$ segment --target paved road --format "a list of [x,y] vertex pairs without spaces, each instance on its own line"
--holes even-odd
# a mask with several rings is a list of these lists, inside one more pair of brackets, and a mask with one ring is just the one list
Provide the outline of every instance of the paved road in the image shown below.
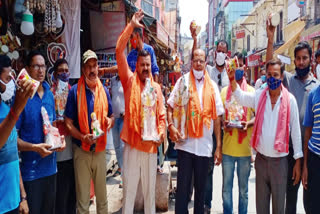
[[[109,212],[112,213],[121,213],[122,190],[119,186],[120,180],[120,176],[114,177],[107,177],[108,204]],[[213,182],[213,190],[212,213],[217,214],[223,213],[222,200],[222,169],[220,165],[214,169]],[[255,172],[254,168],[252,168],[249,180],[249,196],[248,213],[252,214],[256,213],[255,209]],[[116,162],[116,159],[112,144],[111,145],[112,140],[108,137],[108,144],[109,144],[107,152],[107,164],[109,168],[113,163]],[[234,213],[238,213],[237,206],[238,208],[238,186],[236,173],[234,177],[233,199],[234,209]],[[304,212],[302,198],[302,185],[299,190],[297,209],[297,214],[303,214]],[[168,214],[174,213],[174,201],[170,201],[170,205],[169,209]],[[191,201],[189,205],[189,212],[193,214],[193,201]],[[95,205],[90,206],[90,213],[95,214]],[[176,174],[176,168],[172,168],[172,172],[173,178]]]

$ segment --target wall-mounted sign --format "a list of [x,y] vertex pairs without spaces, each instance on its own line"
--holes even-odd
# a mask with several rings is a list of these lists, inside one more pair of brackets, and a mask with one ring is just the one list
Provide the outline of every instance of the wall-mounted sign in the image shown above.
[[236,31],[236,39],[240,39],[245,37],[245,30],[240,30]]
[[290,65],[291,63],[291,58],[287,56],[281,55],[278,54],[277,57],[282,63]]
[[304,7],[306,4],[306,0],[296,0],[296,5],[300,8]]

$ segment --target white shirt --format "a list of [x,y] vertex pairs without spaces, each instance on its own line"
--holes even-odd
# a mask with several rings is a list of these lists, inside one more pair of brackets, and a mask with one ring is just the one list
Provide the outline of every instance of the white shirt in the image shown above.
[[317,79],[320,80],[320,65],[319,63],[316,67],[316,71]]
[[[203,138],[187,138],[184,143],[176,143],[174,148],[185,151],[197,155],[197,156],[212,157],[213,143],[212,135],[214,128],[214,122],[212,119],[210,129],[209,129],[204,124],[203,129]],[[224,114],[224,109],[223,105],[217,84],[211,80],[214,88],[215,96],[215,102],[217,115],[219,116]],[[201,108],[203,108],[202,100],[203,96],[203,90],[204,80],[200,81],[200,82],[196,80],[196,86],[198,94],[200,101]],[[174,95],[181,80],[181,77],[177,82],[167,102],[173,109],[174,107]],[[189,80],[190,72],[184,75],[187,89],[189,85]]]
[[[264,115],[262,127],[262,130],[257,148],[257,151],[262,154],[269,157],[283,157],[288,155],[288,153],[281,153],[274,149],[274,144],[277,128],[278,118],[280,107],[280,100],[282,96],[282,92],[280,95],[273,109],[272,108],[269,91],[266,93],[267,97]],[[299,121],[299,113],[296,101],[293,95],[289,92],[290,104],[290,118],[289,127],[291,131],[291,135],[293,146],[294,154],[293,158],[297,159],[303,156],[301,140],[301,135]],[[254,92],[244,92],[238,87],[234,93],[233,93],[238,103],[251,108],[255,108],[256,113],[258,105],[260,96],[264,89],[259,89]]]
[[120,114],[125,112],[125,108],[124,93],[121,81],[116,79],[117,77],[115,76],[111,78],[111,89],[112,99],[113,113],[115,117],[116,118],[120,118]]
[[[229,79],[227,73],[225,69],[221,72],[214,66],[207,65],[207,68],[206,68],[211,79],[218,85],[219,91],[223,90],[222,89],[230,84]],[[220,84],[219,86],[219,81],[220,79]],[[220,74],[220,78],[219,79],[219,74]]]

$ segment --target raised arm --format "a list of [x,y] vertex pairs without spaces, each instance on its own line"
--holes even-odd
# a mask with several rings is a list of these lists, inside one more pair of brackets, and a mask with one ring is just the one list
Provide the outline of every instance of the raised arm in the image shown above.
[[11,109],[9,114],[6,117],[0,124],[0,131],[1,135],[0,136],[0,149],[4,146],[8,139],[12,131],[12,130],[16,123],[19,118],[19,116],[23,110],[28,100],[31,96],[33,91],[32,86],[32,82],[27,80],[23,80],[20,85],[20,86],[22,90],[18,89],[16,93],[16,96],[15,101]]
[[127,61],[125,54],[125,49],[132,33],[134,29],[134,28],[138,27],[139,28],[143,28],[143,25],[139,23],[142,19],[144,15],[142,10],[140,9],[139,11],[134,14],[130,22],[126,27],[118,39],[116,47],[116,57],[118,68],[118,72],[121,82],[123,86],[124,87],[128,80],[133,74],[130,70]]
[[273,43],[274,39],[275,27],[271,25],[271,23],[270,16],[267,20],[266,25],[266,30],[268,39],[266,55],[266,62],[267,62],[273,58]]
[[233,94],[236,100],[240,105],[252,108],[254,109],[255,107],[255,92],[246,92],[241,90],[237,83],[235,79],[235,70],[233,69],[227,73],[229,78],[230,83]]

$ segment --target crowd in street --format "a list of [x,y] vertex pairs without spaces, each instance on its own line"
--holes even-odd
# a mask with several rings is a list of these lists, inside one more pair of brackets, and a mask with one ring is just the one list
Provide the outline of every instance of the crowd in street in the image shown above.
[[[96,197],[96,209],[98,214],[108,213],[106,178],[106,156],[107,134],[111,129],[121,180],[119,188],[123,188],[122,213],[133,213],[138,184],[141,180],[145,214],[156,213],[155,195],[157,168],[157,152],[167,135],[177,151],[177,188],[175,198],[175,213],[187,214],[190,194],[194,188],[194,213],[210,213],[213,193],[222,195],[224,214],[234,213],[232,196],[234,174],[237,173],[239,192],[238,213],[246,214],[248,205],[248,182],[253,161],[256,173],[256,210],[258,214],[269,214],[272,200],[272,214],[295,214],[300,182],[304,189],[304,207],[307,214],[318,214],[317,195],[320,190],[320,96],[319,82],[311,72],[312,49],[307,42],[299,42],[294,50],[295,74],[285,71],[282,62],[273,58],[273,46],[275,27],[267,23],[268,46],[266,62],[254,87],[246,79],[245,57],[239,52],[228,58],[228,43],[223,40],[218,41],[215,53],[215,66],[207,65],[205,52],[197,47],[196,30],[189,28],[194,41],[190,72],[183,75],[176,83],[167,100],[159,81],[159,70],[153,48],[143,42],[142,26],[143,10],[138,10],[119,37],[116,46],[116,67],[99,69],[97,54],[90,49],[83,53],[80,78],[74,86],[69,85],[69,62],[60,58],[54,64],[52,76],[48,85],[45,58],[37,49],[29,53],[25,63],[25,69],[32,79],[41,82],[35,93],[32,80],[17,81],[11,67],[11,60],[6,56],[0,55],[0,195],[0,213],[63,214],[88,214],[93,191]],[[51,125],[59,129],[61,145],[54,149],[46,141],[41,108],[46,109]],[[214,166],[222,164],[223,180],[222,193],[212,188]],[[118,73],[111,80],[111,90],[102,84],[98,76],[104,73]],[[125,51],[130,41],[132,50],[127,57]],[[320,65],[320,51],[315,54]],[[236,61],[236,67],[230,65]]]

